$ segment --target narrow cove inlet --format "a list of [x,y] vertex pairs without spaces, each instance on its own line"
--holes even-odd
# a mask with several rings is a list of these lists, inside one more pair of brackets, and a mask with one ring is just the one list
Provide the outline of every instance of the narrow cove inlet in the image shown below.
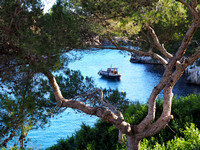
[[[162,76],[162,71],[159,70],[155,65],[131,63],[130,60],[130,53],[122,53],[117,50],[97,50],[82,52],[75,52],[82,57],[80,60],[77,60],[68,64],[68,68],[75,70],[80,70],[83,76],[92,77],[95,83],[98,87],[116,89],[116,88],[127,93],[127,98],[131,101],[138,101],[141,103],[146,103],[150,94],[152,90],[159,82]],[[34,147],[34,149],[44,149],[56,144],[57,140],[61,138],[67,138],[67,136],[70,136],[78,130],[83,121],[87,125],[93,126],[98,118],[93,116],[85,115],[87,114],[78,113],[71,109],[66,109],[61,115],[55,116],[51,119],[51,124],[44,129],[32,130],[28,135],[28,137],[31,141],[29,145],[30,147]],[[173,92],[175,96],[185,96],[192,93],[200,93],[200,86],[185,83],[185,76],[183,76],[174,88]],[[112,80],[103,78],[97,74],[99,70],[108,68],[112,65],[119,69],[119,71],[122,75],[120,80]],[[162,92],[160,96],[162,99]]]

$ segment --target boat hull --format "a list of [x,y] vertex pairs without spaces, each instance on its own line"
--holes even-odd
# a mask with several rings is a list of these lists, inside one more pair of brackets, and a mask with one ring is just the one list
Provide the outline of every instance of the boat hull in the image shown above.
[[121,74],[112,74],[106,71],[99,71],[98,74],[103,77],[111,79],[120,80],[121,78]]

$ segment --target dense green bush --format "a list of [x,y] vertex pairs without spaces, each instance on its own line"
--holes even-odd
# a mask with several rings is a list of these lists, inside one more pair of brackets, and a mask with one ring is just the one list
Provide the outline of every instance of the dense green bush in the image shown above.
[[[198,127],[196,128],[200,128],[200,121],[199,117],[200,111],[200,95],[193,94],[185,97],[175,98],[174,97],[172,104],[172,114],[174,117],[174,118],[168,125],[168,126],[156,135],[158,137],[158,141],[162,144],[164,142],[173,139],[175,135],[176,136],[181,137],[179,136],[184,136],[182,132],[180,132],[180,128],[184,128],[187,122],[188,124],[193,123]],[[162,107],[162,101],[157,102],[158,106],[157,106],[161,111]],[[159,116],[157,115],[156,115],[157,117]]]
[[[175,97],[172,102],[172,114],[174,117],[174,119],[170,121],[170,122],[165,129],[161,130],[159,133],[154,136],[155,140],[161,144],[165,143],[165,142],[174,138],[174,136],[183,136],[183,133],[180,132],[180,128],[184,128],[186,123],[195,123],[197,126],[197,128],[200,128],[200,120],[198,116],[200,113],[200,93],[199,95],[193,94],[190,95],[185,97],[178,97],[180,98]],[[142,119],[146,116],[148,109],[147,105],[143,104],[135,103],[128,108],[124,114],[125,118],[125,120],[132,124],[137,124],[142,121]],[[156,120],[161,115],[163,102],[162,100],[158,100],[156,106],[157,104],[156,113]],[[156,143],[152,141],[152,146]]]
[[[200,133],[199,129],[195,127],[195,124],[191,124],[188,128],[187,126],[186,129],[182,131],[181,129],[180,132],[182,132],[184,136],[182,137],[176,137],[173,139],[167,142],[165,143],[167,144],[160,144],[157,142],[156,141],[155,145],[148,144],[150,143],[147,139],[143,139],[143,141],[141,143],[141,150],[199,150],[200,148]],[[151,141],[156,139],[152,137],[151,140]]]
[[115,136],[118,134],[118,130],[111,124],[107,123],[106,122],[102,120],[98,120],[94,127],[91,127],[87,126],[84,124],[81,125],[81,129],[75,133],[72,137],[68,137],[66,140],[62,139],[59,140],[57,144],[47,149],[52,150],[96,150],[116,150],[118,147],[121,148],[117,141],[118,141],[118,136]]
[[[200,112],[200,94],[198,95],[193,94],[188,96],[179,98],[174,98],[172,106],[172,114],[174,118],[168,125],[167,127],[154,136],[150,138],[144,139],[141,143],[142,149],[148,148],[149,149],[184,149],[181,147],[192,149],[199,149],[200,137],[199,131],[200,125],[200,119],[197,117]],[[94,127],[90,127],[83,124],[80,130],[71,137],[69,137],[65,140],[63,139],[59,140],[57,144],[48,149],[52,150],[65,149],[76,150],[74,149],[97,150],[95,149],[101,150],[114,149],[112,150],[121,149],[126,149],[126,143],[122,144],[122,145],[118,143],[118,130],[112,125],[107,123],[102,120],[99,120]],[[148,108],[147,104],[141,104],[137,102],[129,106],[124,113],[125,120],[133,124],[137,124],[146,116]],[[156,118],[158,118],[162,112],[162,100],[157,100],[157,109]],[[190,123],[194,123],[198,128],[195,128],[193,124],[189,127],[186,128],[186,130],[182,131],[185,127],[185,125],[192,124]],[[193,140],[197,143],[190,144]]]
[[139,102],[135,102],[137,103],[134,103],[128,107],[124,113],[123,112],[125,120],[131,124],[139,124],[146,115],[148,110],[148,106],[145,104],[140,104]]

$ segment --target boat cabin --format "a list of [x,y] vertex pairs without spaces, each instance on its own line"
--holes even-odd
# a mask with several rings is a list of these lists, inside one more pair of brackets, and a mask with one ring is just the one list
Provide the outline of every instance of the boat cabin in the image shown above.
[[107,72],[110,72],[114,74],[118,74],[118,68],[107,68]]
[[105,70],[99,70],[98,74],[102,76],[102,77],[106,77],[107,78],[120,80],[121,76],[122,75],[118,73],[118,68],[112,68],[112,65],[111,68],[107,68],[107,70],[103,71]]

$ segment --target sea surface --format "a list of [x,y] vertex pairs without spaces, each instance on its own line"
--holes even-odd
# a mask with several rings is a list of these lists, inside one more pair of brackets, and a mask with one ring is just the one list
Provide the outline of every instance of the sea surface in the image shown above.
[[[138,64],[130,62],[130,53],[122,52],[118,50],[113,50],[108,49],[104,50],[90,50],[83,52],[73,52],[74,56],[81,58],[70,63],[66,66],[74,70],[80,70],[83,76],[87,76],[92,77],[98,87],[116,89],[116,88],[127,93],[127,98],[131,101],[138,101],[141,103],[146,103],[150,94],[152,90],[159,82],[162,76],[162,70],[159,70],[160,66],[145,64]],[[87,114],[78,113],[71,109],[67,109],[66,111],[59,115],[51,119],[51,124],[44,129],[33,130],[29,132],[28,137],[30,139],[29,146],[35,149],[44,149],[56,144],[57,140],[62,138],[66,138],[74,133],[80,129],[80,126],[83,122],[87,125],[93,126],[98,118],[93,116],[85,115]],[[185,96],[192,93],[200,93],[200,86],[189,84],[185,81],[186,77],[184,75],[173,89],[173,93],[177,96]],[[106,69],[111,66],[118,68],[122,76],[120,81],[111,80],[102,78],[97,74],[100,69]],[[162,98],[162,93],[158,96]]]

